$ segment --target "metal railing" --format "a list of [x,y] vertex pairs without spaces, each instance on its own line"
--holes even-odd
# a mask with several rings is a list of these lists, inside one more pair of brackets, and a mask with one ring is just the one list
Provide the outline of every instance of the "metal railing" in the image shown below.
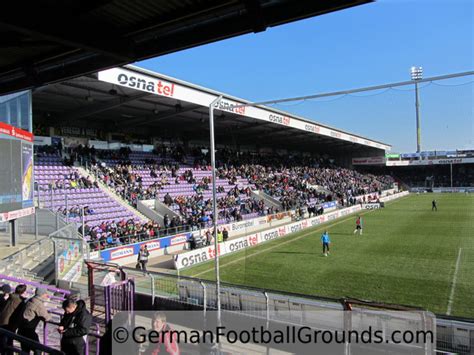
[[135,291],[135,285],[133,280],[127,279],[104,287],[105,309],[105,320],[106,324],[111,320],[114,314],[120,311],[130,311],[130,312],[134,310]]
[[[27,347],[33,351],[37,351],[53,355],[64,355],[64,353],[59,350],[53,348],[12,332],[2,328],[0,328],[0,332],[1,336],[5,338],[10,340],[10,342],[16,341],[20,343],[20,345]],[[21,348],[16,347],[13,345],[7,346],[6,351],[1,353],[8,353],[8,351],[21,354],[26,354]]]
[[136,235],[128,234],[123,236],[119,236],[120,242],[111,244],[104,240],[98,241],[100,240],[87,241],[87,245],[88,244],[91,251],[97,251],[104,250],[117,247],[118,246],[126,245],[135,243],[145,241],[156,239],[183,233],[187,233],[193,231],[200,231],[200,229],[191,229],[184,226],[177,227],[169,228],[159,230],[157,235],[151,236],[146,233],[142,232]]
[[[222,310],[243,312],[259,317],[267,317],[269,312],[290,311],[303,312],[329,310],[345,310],[354,307],[387,309],[392,310],[421,310],[417,307],[367,302],[351,299],[339,299],[311,296],[250,287],[225,283],[221,283],[220,293],[221,305]],[[134,279],[137,293],[151,296],[150,305],[140,305],[144,307],[153,307],[158,299],[169,304],[173,303],[196,307],[204,312],[216,309],[217,303],[215,282],[207,280],[157,272],[149,272],[145,274],[135,269],[127,267],[119,267],[128,277]],[[437,349],[443,351],[454,352],[462,354],[471,354],[474,350],[474,320],[440,316],[436,318],[437,340]]]

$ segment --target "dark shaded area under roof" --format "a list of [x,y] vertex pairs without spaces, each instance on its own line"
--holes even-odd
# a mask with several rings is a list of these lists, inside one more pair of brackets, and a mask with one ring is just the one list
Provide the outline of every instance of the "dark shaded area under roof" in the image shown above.
[[248,33],[263,31],[270,27],[367,3],[373,0],[241,0],[142,0],[138,1],[122,0],[42,0],[34,1],[19,0],[3,2],[0,14],[0,94],[37,87],[105,69]]
[[[33,114],[35,124],[45,127],[70,127],[91,128],[101,132],[116,133],[139,137],[158,137],[188,141],[209,141],[209,114],[208,107],[201,106],[169,97],[151,94],[97,80],[96,73],[45,86],[33,91]],[[233,113],[215,110],[215,131],[217,144],[225,144],[236,148],[244,146],[255,146],[302,151],[327,153],[341,157],[347,155],[348,159],[354,156],[369,156],[385,154],[382,150],[342,140],[243,116]]]

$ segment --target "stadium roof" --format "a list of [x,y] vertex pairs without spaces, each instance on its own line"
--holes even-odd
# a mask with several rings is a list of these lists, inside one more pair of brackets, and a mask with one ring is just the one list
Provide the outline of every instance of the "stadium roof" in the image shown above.
[[235,107],[248,101],[164,75],[133,66],[127,65],[49,85],[33,91],[33,112],[36,122],[46,125],[74,126],[92,128],[106,132],[121,132],[177,138],[182,137],[188,140],[209,140],[209,125],[208,121],[209,105],[215,98],[222,96],[223,100],[215,112],[216,132],[217,143],[233,143],[228,140],[234,141],[242,146],[256,144],[284,148],[297,148],[310,151],[358,151],[380,152],[391,149],[389,145],[353,134],[269,107]]
[[270,27],[339,10],[373,1],[369,0],[328,0],[324,1],[306,0],[150,0],[131,1],[127,0],[94,0],[80,1],[74,0],[32,1],[3,1],[0,16],[0,94],[36,87],[105,69],[122,65],[243,34],[263,31]]

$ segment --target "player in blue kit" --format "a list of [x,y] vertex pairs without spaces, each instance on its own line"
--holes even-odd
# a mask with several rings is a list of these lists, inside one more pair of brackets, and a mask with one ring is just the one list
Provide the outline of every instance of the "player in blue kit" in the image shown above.
[[330,239],[329,235],[327,231],[326,231],[322,234],[321,239],[321,240],[323,248],[323,254],[324,256],[328,256],[329,252],[329,249]]

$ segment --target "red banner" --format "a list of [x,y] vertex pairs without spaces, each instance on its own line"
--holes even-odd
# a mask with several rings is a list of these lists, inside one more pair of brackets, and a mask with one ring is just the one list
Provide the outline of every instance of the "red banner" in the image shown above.
[[21,139],[29,142],[33,142],[34,136],[33,138],[33,134],[27,131],[12,126],[2,122],[0,122],[0,134],[5,134],[15,138]]

